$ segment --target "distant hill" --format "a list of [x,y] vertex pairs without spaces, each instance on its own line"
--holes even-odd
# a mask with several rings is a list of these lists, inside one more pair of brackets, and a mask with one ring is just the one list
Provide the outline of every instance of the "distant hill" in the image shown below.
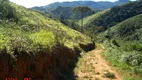
[[93,10],[95,12],[90,12],[89,14],[84,16],[84,17],[89,16],[101,10],[103,10],[116,6],[129,2],[129,0],[120,0],[115,2],[111,2],[105,1],[106,2],[102,1],[101,2],[87,1],[77,1],[67,2],[63,2],[59,3],[61,2],[57,2],[44,6],[38,7],[34,7],[31,9],[42,11],[40,12],[45,12],[46,14],[48,13],[52,15],[54,17],[58,18],[61,13],[65,18],[66,19],[71,19],[75,17],[77,18],[75,19],[79,19],[80,17],[80,15],[74,16],[76,15],[72,13],[72,8],[80,6],[87,6]]
[[[101,11],[93,15],[83,18],[84,22],[83,25],[88,25],[92,23],[90,22],[92,22],[98,18],[102,15],[109,11],[111,9],[108,9]],[[81,21],[80,19],[77,24],[79,24],[80,26]]]
[[121,22],[121,23],[118,24],[112,27],[106,31],[105,32],[104,34],[107,36],[109,36],[111,38],[118,40],[132,41],[136,41],[134,40],[142,42],[142,14],[140,14],[138,15],[133,17]]
[[[49,14],[50,14],[57,18],[60,18],[61,16],[65,19],[80,19],[83,17],[79,14],[75,14],[73,11],[73,7],[62,7],[60,6],[55,9],[49,12]],[[90,11],[86,14],[82,15],[85,17],[91,15],[95,13],[95,11],[91,10],[93,11]],[[96,12],[97,12],[97,11],[96,10]]]
[[129,0],[120,0],[115,2],[111,2],[105,1],[105,2],[103,1],[99,2],[89,1],[77,1],[67,2],[63,2],[59,3],[61,2],[57,2],[44,6],[38,7],[34,7],[31,9],[44,10],[51,11],[52,10],[58,7],[58,6],[67,7],[72,7],[83,6],[87,6],[93,9],[98,9],[102,10],[113,7],[113,6],[117,6],[125,3],[131,1]]
[[[99,12],[89,17],[84,18],[85,22],[85,24],[83,24],[87,27],[91,27],[95,29],[93,30],[99,31],[103,31],[123,21],[127,19],[142,13],[142,2],[130,2],[124,5],[114,7],[109,10],[105,11]],[[95,18],[92,18],[93,17]],[[97,30],[98,29],[100,30]]]

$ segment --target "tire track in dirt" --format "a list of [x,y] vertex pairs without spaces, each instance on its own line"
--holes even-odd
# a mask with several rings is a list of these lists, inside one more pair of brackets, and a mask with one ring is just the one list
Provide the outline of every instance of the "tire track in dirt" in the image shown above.
[[100,53],[104,51],[102,50],[94,50],[92,51],[91,51],[83,55],[81,59],[80,57],[78,64],[77,62],[77,67],[75,69],[75,75],[77,76],[76,79],[79,80],[123,80],[119,73],[115,70],[114,69],[109,63],[109,62],[104,59],[105,58],[101,56]]

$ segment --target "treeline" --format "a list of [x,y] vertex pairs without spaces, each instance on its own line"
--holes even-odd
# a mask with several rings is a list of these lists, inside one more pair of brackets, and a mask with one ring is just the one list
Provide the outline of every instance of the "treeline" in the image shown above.
[[[77,14],[73,12],[74,7],[64,7],[60,6],[55,9],[49,12],[49,14],[50,14],[55,17],[59,19],[61,18],[66,19],[81,19],[82,17],[81,13]],[[90,9],[92,10],[86,13],[85,11],[84,14],[85,12],[84,17],[89,16],[97,12],[99,10],[94,10]]]
[[103,15],[102,15],[98,18],[94,20],[94,21],[87,25],[87,26],[94,27],[94,25],[97,26],[102,26],[104,30],[108,29],[108,28],[117,24],[120,22],[121,22],[129,18],[142,13],[142,2],[130,2],[124,5],[118,6],[111,8],[111,10],[107,12]]

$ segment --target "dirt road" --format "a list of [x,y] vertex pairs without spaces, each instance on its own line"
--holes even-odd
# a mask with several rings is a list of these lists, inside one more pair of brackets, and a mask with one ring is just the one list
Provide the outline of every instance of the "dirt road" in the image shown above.
[[80,58],[78,64],[77,62],[77,66],[74,71],[75,71],[76,76],[77,80],[123,80],[117,71],[115,70],[114,69],[109,63],[109,62],[104,59],[105,58],[101,56],[100,53],[104,51],[102,50],[94,50],[90,52],[85,54],[85,55],[82,56],[82,58]]

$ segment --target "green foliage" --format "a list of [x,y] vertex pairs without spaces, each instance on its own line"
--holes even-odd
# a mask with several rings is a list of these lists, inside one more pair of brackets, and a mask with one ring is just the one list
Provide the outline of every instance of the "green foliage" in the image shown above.
[[[141,76],[142,72],[142,66],[141,68],[142,62],[142,53],[141,55],[142,49],[142,16],[141,12],[142,12],[141,8],[142,6],[141,2],[131,2],[117,7],[115,7],[106,12],[100,16],[94,19],[94,21],[92,24],[92,29],[95,29],[95,27],[99,27],[100,26],[104,27],[104,31],[106,28],[106,31],[99,34],[98,34],[100,38],[99,39],[101,43],[102,41],[105,45],[107,50],[105,51],[103,55],[105,55],[108,60],[112,63],[112,65],[119,67],[120,71],[124,72],[124,76],[130,76],[123,79],[128,80],[141,80],[142,78]],[[129,11],[128,9],[129,7]],[[91,26],[91,23],[90,24]]]
[[[85,25],[89,26],[87,25],[91,24],[91,22],[92,22],[98,18],[105,13],[111,9],[108,9],[98,12],[95,14],[84,18],[84,25]],[[81,20],[79,20],[77,24],[79,24],[81,26],[80,24]]]
[[[106,41],[108,40],[104,41],[105,46],[106,44],[107,49],[103,54],[111,63],[113,65],[117,67],[119,67],[120,71],[123,71],[124,74],[124,79],[133,80],[139,80],[141,77],[142,71],[141,72],[142,68],[141,66],[142,64],[142,56],[141,51],[137,50],[134,50],[138,48],[130,48],[131,46],[131,44],[135,44],[137,43],[133,42],[134,43],[125,41],[122,42],[117,40],[117,43],[121,46],[119,47],[115,46],[112,42],[111,44],[110,41]],[[128,78],[129,77],[125,77],[126,75],[130,75],[129,74],[136,74],[134,75],[132,76]],[[140,78],[136,78],[136,76],[135,75],[139,76]],[[125,48],[124,45],[127,45]],[[128,50],[125,49],[127,48]]]
[[7,1],[2,1],[0,4],[0,18],[3,19],[11,19],[16,17],[15,14],[15,9],[10,6],[9,3],[5,2]]
[[112,40],[113,45],[118,46],[116,47],[120,47],[116,40]]
[[141,42],[142,38],[142,26],[141,28],[142,22],[141,24],[142,19],[140,18],[142,18],[142,14],[135,16],[124,21],[114,26],[103,33],[104,36],[108,36],[112,38],[119,39],[126,41],[136,41]]
[[142,13],[141,6],[142,8],[142,3],[140,2],[129,2],[131,3],[127,3],[127,4],[116,7],[110,8],[112,9],[108,12],[107,12],[99,18],[97,20],[93,21],[93,23],[92,24],[105,27],[105,29],[109,28],[109,27],[113,26],[122,21],[129,18]]
[[[75,14],[72,10],[75,8],[71,7],[66,7],[58,6],[58,7],[50,11],[49,10],[49,14],[50,14],[54,17],[60,19],[60,15],[62,14],[62,17],[65,19],[72,19],[70,20],[76,19],[80,19],[83,17],[79,14]],[[94,14],[96,11],[94,13],[93,9],[92,11],[90,11],[86,14],[84,14],[84,17]]]
[[83,7],[77,7],[73,8],[73,10],[72,11],[77,14],[81,14],[81,19],[82,17],[81,21],[81,25],[83,28],[83,19],[85,14],[92,11],[89,7],[85,6],[81,6]]
[[0,2],[9,2],[9,0],[0,0]]
[[41,32],[32,33],[34,34],[29,35],[30,39],[32,40],[34,44],[39,44],[45,47],[48,46],[53,46],[55,42],[55,35],[51,32],[43,30],[39,31]]
[[6,13],[0,17],[0,43],[3,45],[0,45],[0,50],[5,49],[6,47],[7,52],[12,54],[16,48],[18,51],[22,51],[23,50],[33,52],[33,51],[37,52],[40,50],[47,49],[44,51],[46,51],[56,45],[55,44],[59,42],[59,43],[64,45],[70,48],[79,47],[79,45],[80,43],[85,44],[87,44],[91,42],[91,40],[89,37],[82,34],[76,31],[69,28],[61,23],[57,21],[55,21],[47,17],[45,16],[47,15],[42,15],[40,12],[31,10],[32,9],[27,9],[23,7],[10,2],[5,2],[7,3],[0,3],[0,9],[1,7],[0,12]]
[[142,54],[136,53],[134,51],[134,53],[123,55],[123,56],[122,60],[126,63],[133,66],[142,66],[142,57],[141,59],[142,55]]
[[78,1],[64,2],[59,2],[61,3],[57,2],[44,6],[38,7],[34,7],[32,8],[38,10],[42,11],[46,11],[46,10],[50,12],[51,11],[56,8],[60,6],[65,7],[73,7],[71,8],[81,6],[87,6],[93,9],[104,10],[115,6],[123,4],[129,1],[127,0],[123,1],[125,0],[121,1],[123,0],[118,0],[120,1],[110,2],[101,2],[87,1],[83,2],[85,1]]
[[8,43],[8,39],[7,41],[8,37],[7,36],[1,35],[0,36],[0,45],[1,43],[0,49],[2,49],[6,46],[8,46],[6,44]]
[[[97,13],[92,16],[85,18],[83,19],[85,19],[85,23],[86,29],[89,27],[96,30],[94,31],[97,33],[98,33],[102,32],[113,26],[114,26],[119,23],[129,18],[133,17],[142,13],[142,8],[141,10],[142,6],[142,2],[129,2],[129,3],[119,6],[114,7],[109,10],[109,9],[105,11],[99,12]],[[95,28],[97,27],[103,27],[101,31],[100,29],[98,30]],[[91,18],[92,17],[94,18]]]
[[131,42],[133,41],[129,42],[125,42],[125,44],[120,44],[123,46],[121,48],[126,51],[134,51],[132,50],[138,51],[142,51],[142,44],[138,42],[133,42],[135,41]]
[[136,74],[142,75],[140,74],[142,74],[142,54],[137,53],[135,52],[134,52],[130,54],[123,54],[122,61],[128,64],[129,65],[133,66],[131,71]]

